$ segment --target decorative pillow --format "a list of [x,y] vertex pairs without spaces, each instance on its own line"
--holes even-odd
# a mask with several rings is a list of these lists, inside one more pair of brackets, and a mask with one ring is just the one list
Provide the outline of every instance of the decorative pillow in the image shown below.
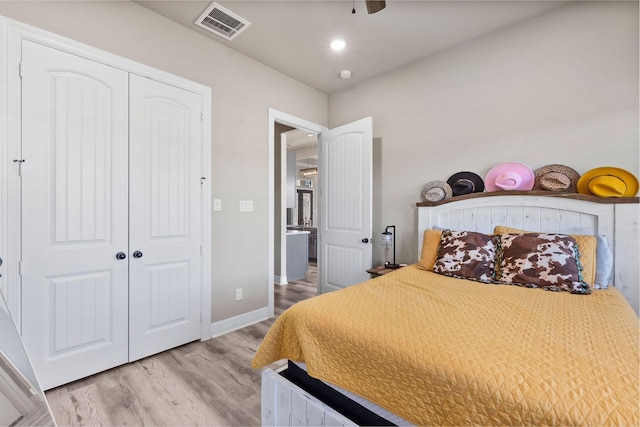
[[438,255],[438,249],[442,232],[442,230],[431,229],[427,229],[424,233],[423,243],[420,258],[417,267],[423,270],[433,271],[434,265]]
[[539,233],[526,233],[524,234],[501,234],[497,240],[498,247],[496,261],[495,283],[511,284],[554,291],[564,291],[581,294],[591,294],[591,288],[582,278],[580,260],[580,254],[576,241],[573,237],[561,234]]
[[[580,254],[580,262],[583,268],[582,273],[583,280],[593,288],[595,288],[597,265],[596,257],[597,249],[597,240],[595,236],[585,235],[581,235],[565,233],[576,240]],[[494,229],[494,235],[509,234],[513,234],[536,233],[536,231],[527,231],[515,228],[504,226],[496,226]]]
[[604,235],[597,235],[596,259],[596,267],[594,289],[607,289],[613,278],[613,270],[614,258],[613,253]]
[[496,246],[492,236],[477,232],[444,230],[441,236],[437,259],[434,265],[433,271],[443,275],[489,283],[492,282],[495,264]]

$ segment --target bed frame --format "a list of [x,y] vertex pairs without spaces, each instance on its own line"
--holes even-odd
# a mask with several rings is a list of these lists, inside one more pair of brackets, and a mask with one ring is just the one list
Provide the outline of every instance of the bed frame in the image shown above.
[[[474,231],[491,234],[496,224],[533,231],[554,232],[577,234],[605,235],[615,257],[613,285],[623,294],[635,311],[639,313],[640,281],[640,209],[639,198],[606,199],[585,195],[547,192],[502,192],[498,193],[477,193],[433,203],[426,202],[418,203],[418,254],[422,247],[424,230],[435,227]],[[262,425],[355,425],[352,421],[309,393],[270,369],[265,369],[262,375]]]

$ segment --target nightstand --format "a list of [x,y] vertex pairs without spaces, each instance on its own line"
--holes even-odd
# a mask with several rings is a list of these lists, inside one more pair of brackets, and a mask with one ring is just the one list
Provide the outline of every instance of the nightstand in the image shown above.
[[[382,276],[388,273],[398,270],[398,268],[395,269],[387,268],[383,265],[379,265],[381,266],[376,266],[371,268],[371,269],[366,270],[370,275],[371,279]],[[401,267],[399,268],[401,268],[405,265],[401,265]]]

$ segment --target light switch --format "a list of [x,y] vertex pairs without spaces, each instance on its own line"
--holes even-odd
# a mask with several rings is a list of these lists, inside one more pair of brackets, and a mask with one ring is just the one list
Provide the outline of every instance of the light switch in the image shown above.
[[221,199],[214,199],[213,202],[213,210],[216,211],[221,211],[222,209]]
[[253,210],[253,201],[251,200],[247,201],[240,201],[240,203],[239,208],[240,212],[252,212]]

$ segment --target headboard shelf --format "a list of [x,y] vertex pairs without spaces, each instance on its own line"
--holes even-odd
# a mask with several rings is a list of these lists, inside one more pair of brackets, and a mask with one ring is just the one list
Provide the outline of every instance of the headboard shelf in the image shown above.
[[567,199],[583,200],[596,203],[607,204],[619,204],[640,203],[640,197],[606,198],[590,195],[575,193],[566,193],[546,191],[498,191],[496,192],[486,192],[466,194],[435,202],[418,202],[415,206],[436,206],[462,200],[490,197],[515,195],[518,196],[536,196],[553,197]]

